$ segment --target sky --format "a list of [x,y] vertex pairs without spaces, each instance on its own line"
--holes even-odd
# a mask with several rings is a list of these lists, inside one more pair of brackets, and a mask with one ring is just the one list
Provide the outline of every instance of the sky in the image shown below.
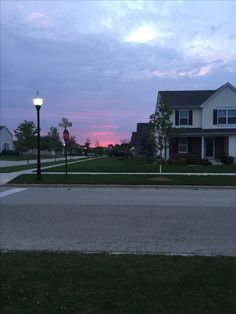
[[[5,125],[13,134],[19,123],[28,120],[36,121],[36,112],[32,100],[38,91],[43,100],[40,116],[42,134],[47,134],[51,126],[57,126],[64,116],[73,124],[69,131],[81,145],[89,138],[92,145],[98,142],[102,145],[120,143],[122,139],[129,139],[138,122],[149,122],[149,117],[155,110],[156,98],[159,90],[215,89],[228,82],[236,86],[236,1],[136,1],[130,0],[114,1],[45,1],[20,1],[1,0],[1,125]],[[61,135],[63,130],[59,127]]]

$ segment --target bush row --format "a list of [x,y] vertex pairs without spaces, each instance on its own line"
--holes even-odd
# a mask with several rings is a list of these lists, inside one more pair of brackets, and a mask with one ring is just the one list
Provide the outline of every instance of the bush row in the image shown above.
[[200,165],[211,165],[211,163],[208,159],[204,158],[205,159],[191,158],[179,158],[175,159],[170,159],[166,161],[166,164],[171,165],[185,165],[189,164]]
[[[189,164],[196,165],[211,165],[211,162],[206,158],[202,159],[194,158],[178,158],[176,159],[170,159],[166,161],[166,164],[171,165],[185,165]],[[221,160],[223,164],[225,164],[229,165],[234,163],[234,157],[231,156],[227,156],[221,159]]]

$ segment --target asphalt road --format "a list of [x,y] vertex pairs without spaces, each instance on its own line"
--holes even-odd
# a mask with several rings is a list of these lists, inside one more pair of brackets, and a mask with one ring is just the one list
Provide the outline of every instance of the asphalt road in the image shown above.
[[0,250],[70,250],[93,251],[134,252],[152,252],[178,254],[221,255],[231,255],[236,256],[236,189],[217,189],[131,188],[31,188],[16,190],[4,187],[1,196],[0,229]]

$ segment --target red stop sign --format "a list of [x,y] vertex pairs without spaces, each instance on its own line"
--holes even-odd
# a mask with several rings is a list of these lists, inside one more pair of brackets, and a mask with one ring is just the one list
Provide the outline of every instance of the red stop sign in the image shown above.
[[64,129],[63,136],[64,142],[67,144],[69,140],[69,131],[66,129]]

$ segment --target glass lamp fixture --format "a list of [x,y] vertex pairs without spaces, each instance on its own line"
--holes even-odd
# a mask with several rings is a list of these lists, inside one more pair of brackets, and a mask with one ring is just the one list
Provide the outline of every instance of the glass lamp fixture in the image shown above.
[[36,106],[34,107],[41,107],[43,103],[43,99],[39,97],[38,90],[36,96],[33,100],[33,104]]

